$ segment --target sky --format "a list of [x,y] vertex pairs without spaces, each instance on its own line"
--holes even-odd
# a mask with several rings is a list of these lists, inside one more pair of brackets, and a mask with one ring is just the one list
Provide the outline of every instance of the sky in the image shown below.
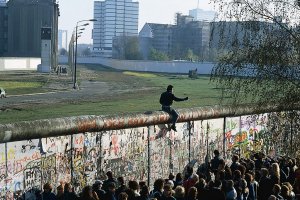
[[[198,0],[132,0],[139,2],[139,31],[146,22],[153,23],[161,23],[174,24],[175,13],[179,12],[183,14],[188,14],[189,10],[197,8]],[[68,42],[77,21],[89,19],[93,19],[93,4],[94,0],[57,0],[59,4],[60,11],[59,24],[59,29],[68,31]],[[86,27],[81,37],[79,38],[78,43],[92,44],[91,34],[92,26],[92,21],[89,26]],[[210,0],[199,0],[199,8],[205,10],[213,10],[213,6],[210,2]]]

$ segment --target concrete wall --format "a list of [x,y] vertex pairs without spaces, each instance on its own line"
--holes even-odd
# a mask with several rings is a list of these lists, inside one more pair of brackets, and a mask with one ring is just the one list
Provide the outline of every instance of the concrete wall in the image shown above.
[[[100,64],[111,67],[117,69],[124,70],[137,71],[152,72],[175,73],[187,73],[191,70],[197,69],[198,74],[202,74],[207,75],[211,74],[211,71],[215,63],[201,62],[175,61],[147,61],[137,60],[139,61],[133,60],[120,60],[103,58],[95,57],[77,57],[77,63],[81,64],[85,63],[86,64]],[[64,64],[68,63],[68,57],[59,57],[59,63],[64,63]]]
[[19,70],[37,70],[37,67],[40,63],[41,65],[41,58],[26,58],[8,57],[0,57],[0,71],[4,71]]

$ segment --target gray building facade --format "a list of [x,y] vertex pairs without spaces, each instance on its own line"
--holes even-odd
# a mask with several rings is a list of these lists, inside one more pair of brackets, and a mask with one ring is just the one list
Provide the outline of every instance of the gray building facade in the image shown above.
[[176,59],[184,59],[189,49],[196,55],[201,58],[209,46],[210,26],[210,22],[200,21],[195,21],[193,17],[186,15],[182,15],[178,13],[176,17],[176,25],[146,23],[142,29],[139,34],[140,40],[140,45],[141,53],[144,59],[147,59],[149,54],[149,49],[153,48],[162,53],[167,54],[169,58]]
[[58,26],[58,20],[59,12],[58,5],[55,0],[11,0],[7,3],[8,9],[8,56],[25,57],[41,57],[41,29],[44,27],[50,27],[52,32],[51,37],[51,51],[53,58],[53,65],[57,64],[56,63],[57,44]]
[[8,9],[5,1],[1,0],[3,1],[0,1],[0,56],[5,56],[5,53],[7,53],[8,44]]
[[113,38],[117,36],[138,36],[138,23],[139,3],[131,0],[107,0],[103,1],[94,1],[94,17],[98,21],[94,22],[93,33],[93,51],[105,57],[111,57],[112,55]]

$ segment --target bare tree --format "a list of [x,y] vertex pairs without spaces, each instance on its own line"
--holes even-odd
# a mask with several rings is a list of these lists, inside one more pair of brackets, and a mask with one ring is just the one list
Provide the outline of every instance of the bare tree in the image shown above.
[[212,80],[216,82],[223,92],[223,97],[228,96],[232,97],[233,103],[254,102],[259,106],[268,103],[276,103],[284,105],[292,105],[299,102],[300,98],[300,32],[300,9],[299,7],[300,1],[288,0],[211,0],[215,5],[219,12],[218,22],[213,23],[211,42],[212,46],[218,47],[218,61],[212,73]]

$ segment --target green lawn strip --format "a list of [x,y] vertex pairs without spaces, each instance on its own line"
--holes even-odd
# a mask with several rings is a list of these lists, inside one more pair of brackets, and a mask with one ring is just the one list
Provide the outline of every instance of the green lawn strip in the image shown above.
[[45,89],[41,87],[45,84],[41,82],[19,81],[0,81],[0,87],[4,88],[6,92],[7,95],[13,95],[26,94],[42,92],[48,91]]
[[122,80],[124,84],[136,84],[137,89],[138,88],[147,86],[153,88],[150,90],[134,91],[123,94],[115,95],[112,97],[106,97],[106,99],[93,99],[89,102],[62,103],[50,105],[43,105],[31,106],[28,108],[5,111],[0,112],[0,123],[8,123],[20,121],[27,121],[41,119],[57,118],[64,117],[84,115],[108,115],[140,112],[160,110],[159,98],[161,93],[166,90],[167,85],[172,84],[174,88],[175,95],[179,97],[189,96],[189,101],[181,102],[174,102],[174,108],[188,108],[219,104],[221,94],[220,90],[215,89],[214,84],[210,83],[209,77],[200,77],[196,79],[191,79],[184,75],[160,74],[143,73],[133,72],[135,73],[110,72],[104,71],[106,81],[112,81],[116,80],[122,84]]

